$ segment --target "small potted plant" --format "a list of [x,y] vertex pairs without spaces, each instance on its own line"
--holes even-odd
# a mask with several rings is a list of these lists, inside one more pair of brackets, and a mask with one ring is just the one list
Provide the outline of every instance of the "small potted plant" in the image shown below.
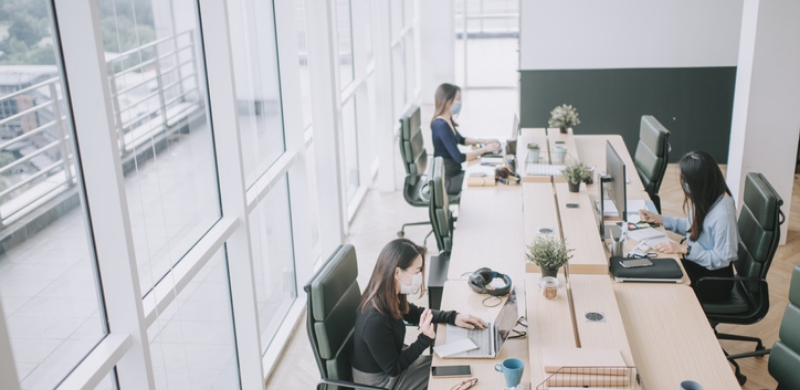
[[579,192],[581,182],[587,179],[590,175],[588,170],[580,161],[575,161],[565,166],[565,167],[562,171],[562,175],[568,183],[570,193],[571,192]]
[[567,134],[567,128],[575,126],[581,123],[579,119],[577,110],[571,105],[564,104],[556,107],[551,111],[551,117],[548,122],[550,127],[559,127],[562,134]]
[[558,274],[558,269],[567,263],[573,256],[569,253],[574,251],[574,249],[568,249],[565,242],[558,239],[551,235],[543,235],[536,238],[532,243],[527,246],[528,251],[526,255],[528,261],[537,265],[541,270],[542,277],[549,276],[554,277]]
[[528,143],[527,146],[528,151],[526,161],[529,164],[534,164],[539,162],[540,148],[538,144],[534,142],[530,143]]

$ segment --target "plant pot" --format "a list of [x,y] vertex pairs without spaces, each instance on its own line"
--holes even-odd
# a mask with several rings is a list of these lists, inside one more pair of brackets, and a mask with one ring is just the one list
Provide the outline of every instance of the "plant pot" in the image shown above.
[[549,276],[553,277],[557,277],[558,269],[559,268],[552,269],[541,267],[541,273],[542,277]]
[[568,186],[569,192],[575,193],[579,192],[581,182],[575,182],[577,183],[569,182],[568,181]]
[[526,162],[530,164],[537,164],[539,161],[540,150],[538,149],[528,149],[527,158],[526,157]]
[[567,127],[560,127],[560,133],[563,134],[567,134]]

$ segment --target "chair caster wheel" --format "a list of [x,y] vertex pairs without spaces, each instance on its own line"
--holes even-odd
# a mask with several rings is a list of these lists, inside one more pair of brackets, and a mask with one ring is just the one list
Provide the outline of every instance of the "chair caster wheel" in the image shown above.
[[746,383],[747,379],[747,377],[743,375],[741,375],[737,377],[737,379],[738,383],[742,386]]
[[402,238],[403,236],[404,238],[404,231],[399,231],[397,234],[397,236]]

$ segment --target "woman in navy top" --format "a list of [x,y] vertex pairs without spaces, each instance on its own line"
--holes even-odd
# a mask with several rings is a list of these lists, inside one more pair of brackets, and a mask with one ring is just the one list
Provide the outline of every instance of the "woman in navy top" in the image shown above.
[[684,206],[687,213],[687,218],[663,216],[640,209],[642,221],[662,223],[665,229],[686,236],[685,245],[669,241],[657,244],[654,249],[662,253],[675,253],[683,255],[682,264],[700,301],[707,302],[729,298],[734,285],[733,281],[704,281],[698,285],[696,281],[703,277],[732,277],[734,273],[732,262],[738,259],[738,248],[739,236],[736,221],[736,207],[719,166],[707,152],[695,151],[684,155],[679,163],[681,184],[685,195]]
[[[458,115],[461,109],[461,95],[460,88],[454,85],[446,83],[438,87],[435,96],[435,113],[431,123],[432,137],[434,149],[434,157],[442,157],[445,165],[446,191],[453,195],[460,193],[464,174],[461,165],[464,161],[473,160],[488,152],[500,150],[500,142],[495,139],[480,139],[468,138],[461,135],[456,128],[458,124],[452,119],[453,115]],[[477,145],[482,144],[483,146],[466,153],[460,151],[457,145]]]

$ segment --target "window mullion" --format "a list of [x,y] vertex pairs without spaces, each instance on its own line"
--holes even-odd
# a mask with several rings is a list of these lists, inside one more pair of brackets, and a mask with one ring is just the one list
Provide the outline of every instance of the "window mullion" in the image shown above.
[[70,94],[77,141],[80,152],[88,206],[93,230],[95,247],[104,293],[106,312],[111,334],[131,335],[131,347],[117,364],[117,374],[121,388],[154,389],[154,379],[145,324],[124,181],[114,123],[108,79],[96,0],[76,0],[68,2],[55,2],[55,11],[62,48],[65,71]]

